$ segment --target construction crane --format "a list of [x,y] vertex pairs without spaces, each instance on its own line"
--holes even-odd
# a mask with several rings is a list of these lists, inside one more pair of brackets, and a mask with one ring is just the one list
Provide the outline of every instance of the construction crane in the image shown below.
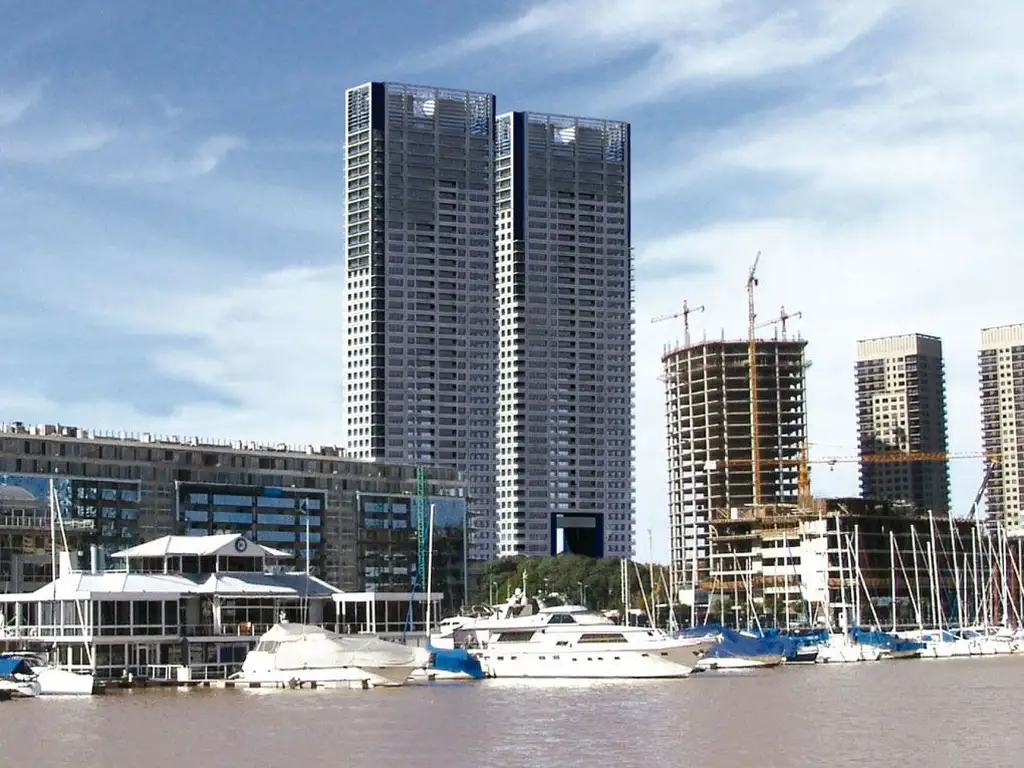
[[[412,501],[414,524],[416,528],[417,550],[417,567],[411,583],[411,595],[401,639],[402,644],[406,642],[408,632],[412,630],[413,616],[413,606],[416,601],[417,591],[426,591],[426,575],[428,556],[429,518],[428,475],[425,467],[419,466],[415,468],[416,493]],[[430,597],[428,593],[425,598],[429,603]]]
[[686,300],[684,300],[681,311],[674,313],[653,318],[651,322],[653,323],[680,318],[680,316],[683,320],[684,330],[684,346],[690,346],[689,316],[690,314],[704,311],[705,307],[702,305],[694,308],[690,308]]
[[[887,452],[857,456],[833,456],[816,459],[807,458],[807,448],[803,447],[800,458],[771,460],[771,466],[811,464],[826,464],[833,468],[836,464],[853,463],[885,463],[939,461],[944,461],[961,459],[982,458],[993,464],[999,464],[999,455],[995,453],[977,452],[958,453],[948,452]],[[753,460],[746,458],[712,460],[717,467],[742,466],[753,464]]]
[[787,332],[787,321],[790,319],[798,319],[802,317],[802,312],[788,313],[783,305],[778,317],[760,324],[756,326],[757,330],[763,328],[779,324],[781,325],[781,339],[785,341]]
[[[944,461],[960,459],[982,458],[986,460],[986,473],[979,491],[970,512],[970,516],[973,520],[978,505],[996,465],[1000,463],[999,454],[991,452],[972,453],[930,452],[887,452],[857,456],[836,456],[814,459],[808,458],[808,447],[806,442],[801,449],[800,458],[772,460],[769,464],[776,467],[799,465],[798,486],[798,498],[801,503],[807,503],[811,498],[809,470],[811,464],[824,464],[833,469],[836,464],[851,463],[888,463],[934,461]],[[716,469],[725,469],[734,466],[748,466],[755,463],[753,459],[740,458],[732,459],[713,460]]]
[[748,274],[747,284],[748,304],[748,323],[749,337],[748,360],[750,388],[751,434],[751,443],[753,463],[753,502],[756,506],[761,504],[760,465],[760,438],[759,405],[757,386],[756,314],[755,309],[754,289],[758,284],[756,272],[761,254],[759,250]]

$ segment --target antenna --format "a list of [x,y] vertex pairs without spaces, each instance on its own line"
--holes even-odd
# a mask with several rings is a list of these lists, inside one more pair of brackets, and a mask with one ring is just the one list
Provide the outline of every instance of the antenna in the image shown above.
[[746,285],[748,297],[748,321],[749,339],[748,356],[751,422],[752,484],[752,500],[755,507],[761,504],[759,404],[758,400],[757,381],[756,313],[755,308],[754,288],[758,285],[756,273],[761,253],[759,250],[749,271]]
[[681,311],[674,313],[653,318],[651,322],[654,323],[673,319],[682,318],[684,325],[684,345],[690,346],[689,314],[693,313],[705,311],[704,305],[693,308],[689,307],[688,302],[684,300]]

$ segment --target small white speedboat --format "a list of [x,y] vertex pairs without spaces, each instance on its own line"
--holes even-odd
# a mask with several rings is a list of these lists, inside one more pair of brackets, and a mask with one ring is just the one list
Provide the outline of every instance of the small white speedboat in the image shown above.
[[19,657],[7,656],[9,657],[0,657],[0,691],[6,692],[17,698],[29,698],[39,696],[41,689],[38,680],[27,663]]
[[40,686],[40,695],[58,695],[62,696],[77,695],[90,695],[94,693],[95,679],[92,674],[76,672],[58,667],[49,663],[39,654],[28,652],[3,653],[0,658],[20,658],[28,665]]

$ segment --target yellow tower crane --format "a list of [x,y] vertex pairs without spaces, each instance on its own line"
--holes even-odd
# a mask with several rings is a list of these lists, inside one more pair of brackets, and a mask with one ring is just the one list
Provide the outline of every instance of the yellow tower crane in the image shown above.
[[759,403],[757,385],[757,370],[756,319],[754,289],[758,284],[756,272],[761,254],[759,250],[749,271],[747,280],[749,345],[748,352],[749,381],[750,391],[751,435],[753,486],[753,504],[758,507],[761,503],[760,448],[760,424]]

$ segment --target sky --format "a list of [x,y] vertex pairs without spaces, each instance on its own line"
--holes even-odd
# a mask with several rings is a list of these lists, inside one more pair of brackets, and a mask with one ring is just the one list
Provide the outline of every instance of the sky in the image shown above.
[[[666,465],[660,355],[684,335],[680,323],[650,321],[678,309],[683,299],[706,310],[690,317],[694,337],[745,337],[747,271],[759,250],[758,320],[800,311],[788,328],[807,339],[811,459],[856,455],[853,366],[857,339],[911,332],[939,335],[944,341],[951,452],[980,452],[977,356],[981,328],[1024,321],[1020,249],[1024,236],[1024,53],[1024,3],[992,0],[981,13],[965,4],[935,0],[765,3],[723,0],[540,0],[536,2],[387,0],[364,4],[311,0],[302,3],[183,0],[162,5],[116,0],[0,1],[0,420],[70,424],[93,429],[307,444],[345,444],[342,410],[343,156],[344,89],[373,79],[496,92],[499,108],[628,120],[632,127],[633,242],[636,247],[636,463],[638,556],[667,558]],[[812,465],[812,489],[820,495],[856,495],[856,464]],[[980,459],[952,461],[953,505],[965,512],[982,478]]]

